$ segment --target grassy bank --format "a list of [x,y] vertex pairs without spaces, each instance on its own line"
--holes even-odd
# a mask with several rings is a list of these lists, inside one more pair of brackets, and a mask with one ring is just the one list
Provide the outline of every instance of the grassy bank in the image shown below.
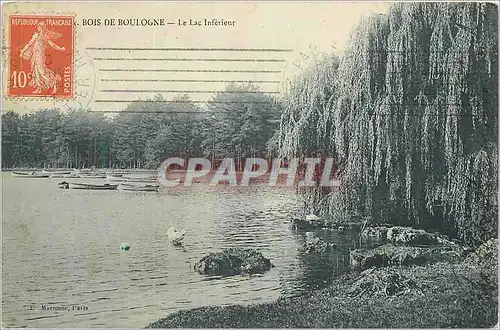
[[207,307],[177,312],[149,325],[154,328],[176,328],[180,327],[201,328],[235,328],[248,327],[255,328],[280,327],[301,328],[335,328],[339,327],[352,328],[383,328],[387,327],[408,328],[430,328],[452,327],[467,328],[492,327],[497,323],[498,293],[496,275],[492,269],[486,270],[473,263],[439,263],[422,266],[404,267],[396,266],[356,273],[347,274],[339,278],[327,288],[296,298],[279,299],[275,302],[245,306]]

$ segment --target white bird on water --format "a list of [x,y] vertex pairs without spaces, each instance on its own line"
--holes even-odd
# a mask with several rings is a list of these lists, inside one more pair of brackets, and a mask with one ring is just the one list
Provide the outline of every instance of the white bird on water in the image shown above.
[[318,222],[320,219],[317,215],[313,214],[310,214],[306,215],[306,221],[311,222]]
[[186,233],[185,230],[183,230],[181,231],[174,227],[170,227],[167,231],[167,235],[174,245],[180,245],[185,236]]
[[120,249],[126,251],[128,251],[130,249],[130,245],[129,243],[125,243],[125,242],[121,244]]

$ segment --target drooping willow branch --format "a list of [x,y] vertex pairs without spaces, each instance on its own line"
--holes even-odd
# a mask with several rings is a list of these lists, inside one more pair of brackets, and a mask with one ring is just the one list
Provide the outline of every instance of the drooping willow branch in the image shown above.
[[331,62],[323,67],[314,68],[299,78],[284,100],[285,108],[281,123],[280,150],[285,155],[300,155],[318,152],[336,156],[342,172],[342,186],[338,194],[332,195],[328,209],[324,210],[333,217],[367,217],[384,222],[441,228],[452,227],[461,238],[470,242],[477,242],[482,236],[496,235],[497,221],[491,216],[497,213],[496,199],[498,170],[497,161],[498,92],[497,13],[495,6],[484,3],[401,3],[392,6],[387,15],[376,15],[363,20],[354,31],[338,69]]

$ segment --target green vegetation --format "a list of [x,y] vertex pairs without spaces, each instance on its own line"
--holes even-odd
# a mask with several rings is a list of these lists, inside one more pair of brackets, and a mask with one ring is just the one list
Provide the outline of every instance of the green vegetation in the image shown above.
[[74,111],[65,113],[52,109],[46,109],[21,116],[11,111],[2,114],[2,162],[4,168],[13,167],[38,167],[42,166],[63,167],[77,167],[96,164],[107,166],[111,156],[110,152],[113,129],[109,122],[100,114],[83,111]]
[[207,307],[177,312],[148,326],[154,328],[337,328],[469,328],[492,327],[497,323],[497,289],[496,282],[490,282],[483,271],[474,265],[463,263],[457,264],[440,263],[426,266],[403,267],[397,266],[375,270],[365,273],[351,273],[337,278],[333,284],[328,287],[297,298],[283,298],[273,303],[244,306]]
[[278,127],[279,123],[280,108],[276,101],[269,96],[259,92],[256,86],[229,84],[224,91],[216,93],[208,103],[209,129],[205,131],[205,138],[204,142],[205,150],[213,150],[216,157],[232,157],[236,158],[257,157],[264,157],[267,153],[267,143]]

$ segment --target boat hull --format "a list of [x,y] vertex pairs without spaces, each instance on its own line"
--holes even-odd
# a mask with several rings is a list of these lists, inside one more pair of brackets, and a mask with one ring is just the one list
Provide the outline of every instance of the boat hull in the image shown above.
[[126,182],[130,182],[147,183],[153,183],[159,181],[155,178],[126,178]]
[[152,192],[156,192],[159,190],[159,186],[157,185],[143,185],[143,186],[124,184],[120,184],[119,187],[120,190],[129,191],[141,191]]
[[117,190],[118,186],[118,185],[105,184],[101,185],[92,184],[78,183],[67,183],[67,188],[65,189],[74,189],[95,190]]
[[50,176],[50,174],[40,174],[25,172],[13,172],[10,174],[14,177],[29,178],[49,178]]
[[106,180],[109,182],[119,182],[126,181],[126,179],[121,175],[111,175],[107,174],[106,176]]
[[42,174],[57,175],[68,175],[72,173],[71,171],[60,171],[56,170],[52,171],[48,170],[42,170]]
[[50,178],[79,178],[81,177],[76,174],[73,173],[69,174],[52,174],[51,173]]
[[93,179],[102,179],[107,177],[105,175],[97,174],[78,174],[79,179],[80,178]]

